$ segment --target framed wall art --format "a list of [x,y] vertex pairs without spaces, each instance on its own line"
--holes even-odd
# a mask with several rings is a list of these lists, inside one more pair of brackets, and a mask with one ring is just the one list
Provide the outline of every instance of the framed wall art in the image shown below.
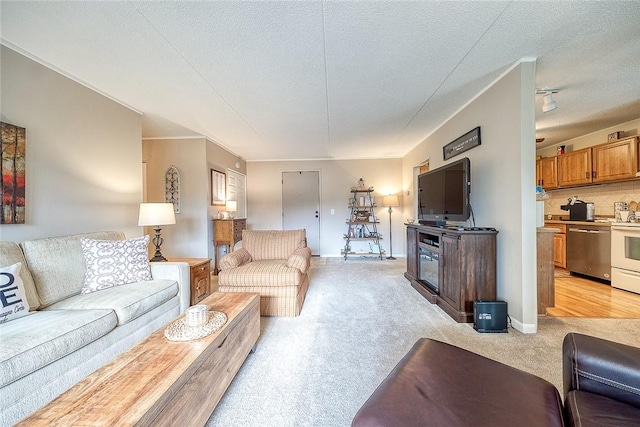
[[479,126],[461,136],[456,139],[443,147],[443,160],[447,160],[481,144],[480,128]]
[[165,186],[164,198],[166,203],[172,203],[174,207],[174,213],[176,214],[180,213],[180,173],[178,169],[174,166],[170,165],[165,173],[164,180],[164,188]]
[[25,224],[26,212],[25,202],[26,196],[25,188],[26,168],[26,129],[21,127],[6,123],[0,122],[1,143],[0,172],[0,224]]
[[214,169],[211,169],[211,204],[215,206],[226,206],[226,173],[218,171]]

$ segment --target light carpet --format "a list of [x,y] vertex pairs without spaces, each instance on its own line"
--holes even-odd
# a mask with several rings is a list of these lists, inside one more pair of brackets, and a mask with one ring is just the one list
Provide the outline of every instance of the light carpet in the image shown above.
[[406,268],[406,259],[388,260],[368,259],[314,258],[310,272],[310,285],[300,317],[261,317],[261,333],[255,353],[250,354],[208,422],[207,426],[260,426],[264,427],[349,426],[355,413],[419,337],[427,337],[450,343],[537,375],[553,383],[562,392],[562,366],[561,343],[567,332],[580,332],[640,347],[640,320],[612,319],[577,319],[540,317],[538,334],[523,334],[511,328],[507,334],[479,334],[468,324],[457,323],[436,306],[429,303],[413,289],[403,275]]

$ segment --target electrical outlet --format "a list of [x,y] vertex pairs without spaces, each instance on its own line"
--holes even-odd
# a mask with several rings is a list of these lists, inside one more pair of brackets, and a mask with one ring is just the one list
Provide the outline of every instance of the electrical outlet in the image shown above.
[[331,215],[335,215],[335,209],[331,209],[330,212]]

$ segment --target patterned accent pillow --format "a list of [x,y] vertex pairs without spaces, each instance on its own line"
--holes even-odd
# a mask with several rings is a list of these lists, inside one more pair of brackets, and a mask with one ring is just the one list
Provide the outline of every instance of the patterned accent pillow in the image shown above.
[[82,249],[86,265],[86,273],[81,293],[85,294],[117,286],[140,281],[152,280],[147,249],[150,237],[146,235],[142,237],[126,240],[107,240],[81,239]]
[[0,268],[0,323],[4,323],[29,314],[29,305],[26,296],[25,288],[22,280],[20,277],[20,271],[22,264],[19,262],[7,267]]

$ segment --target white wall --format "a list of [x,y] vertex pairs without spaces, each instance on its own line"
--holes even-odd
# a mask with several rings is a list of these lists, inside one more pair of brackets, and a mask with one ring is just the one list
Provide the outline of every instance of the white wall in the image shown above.
[[130,237],[141,236],[142,231],[137,225],[138,207],[142,197],[141,148],[141,118],[139,114],[1,45],[1,117],[2,121],[26,128],[26,224],[0,225],[0,239],[14,241],[102,230],[122,230]]
[[[211,258],[213,264],[215,259],[215,252],[213,246],[213,224],[212,219],[216,218],[218,213],[225,210],[225,206],[211,206],[210,201],[211,184],[210,179],[210,170],[213,169],[227,173],[227,184],[228,182],[228,170],[231,169],[246,176],[247,172],[247,165],[245,161],[233,153],[230,152],[211,141],[207,141],[206,150],[206,156],[207,172],[209,179],[208,184],[207,207],[208,205],[207,230],[208,248],[207,257]],[[219,249],[218,257],[223,256],[228,249],[223,247]]]
[[[206,152],[205,145],[207,141],[203,138],[189,139],[143,140],[143,158],[147,165],[147,202],[164,202],[164,174],[170,165],[176,166],[180,173],[181,206],[180,213],[176,214],[176,224],[162,227],[162,236],[164,240],[162,252],[165,257],[205,257],[207,253],[207,225],[208,177],[205,159]],[[147,228],[146,232],[153,236],[153,228]]]
[[[231,168],[241,173],[246,173],[246,163],[236,155],[227,151],[208,139],[203,138],[194,138],[144,139],[143,144],[143,156],[147,166],[147,202],[164,202],[164,174],[169,166],[173,165],[180,171],[181,181],[181,206],[180,213],[176,215],[176,225],[162,227],[162,235],[165,241],[162,247],[162,252],[165,257],[185,258],[184,257],[213,258],[213,233],[212,220],[225,206],[210,206],[210,168],[225,172]],[[148,228],[147,233],[153,234],[152,228]]]
[[[384,159],[376,160],[297,161],[269,162],[251,162],[247,163],[248,179],[248,207],[247,226],[252,229],[282,229],[282,171],[320,171],[320,202],[321,206],[320,227],[320,256],[340,256],[340,251],[344,246],[343,236],[347,230],[347,220],[350,213],[348,206],[351,187],[356,186],[359,179],[363,177],[366,187],[373,186],[378,205],[376,216],[381,220],[378,229],[383,236],[382,247],[389,253],[388,239],[389,223],[388,209],[381,206],[382,195],[401,192],[401,159]],[[406,218],[402,214],[402,206],[392,212],[393,250],[394,256],[404,256],[406,251],[404,222]],[[331,209],[335,209],[335,214],[331,215]]]
[[537,327],[536,259],[535,188],[535,148],[532,142],[535,138],[534,89],[535,62],[523,62],[512,69],[408,154],[403,160],[402,172],[404,189],[409,190],[411,195],[405,198],[405,215],[414,212],[413,168],[429,158],[431,170],[443,165],[442,147],[477,126],[481,126],[481,145],[470,150],[450,161],[466,156],[471,159],[472,185],[471,201],[474,212],[476,226],[495,227],[499,232],[497,236],[497,298],[507,301],[509,314],[516,328],[525,332],[535,332]]

